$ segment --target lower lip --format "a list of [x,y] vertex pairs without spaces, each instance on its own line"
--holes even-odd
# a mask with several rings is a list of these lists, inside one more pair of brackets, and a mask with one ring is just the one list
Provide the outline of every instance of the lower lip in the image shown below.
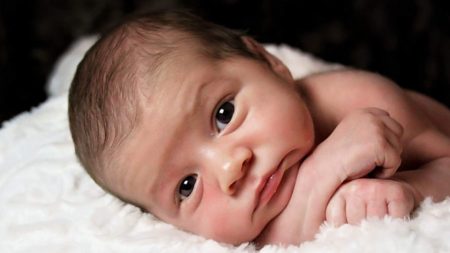
[[275,173],[271,175],[269,179],[267,180],[263,190],[262,191],[260,197],[259,205],[264,205],[268,203],[273,196],[277,191],[280,184],[283,178],[284,171],[279,169],[275,172]]

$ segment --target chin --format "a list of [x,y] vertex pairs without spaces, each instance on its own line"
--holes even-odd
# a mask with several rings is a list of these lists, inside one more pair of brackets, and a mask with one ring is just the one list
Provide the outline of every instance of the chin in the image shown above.
[[261,229],[257,231],[246,231],[240,230],[239,233],[225,234],[227,235],[220,233],[220,232],[209,238],[213,239],[220,242],[229,244],[234,245],[239,245],[243,243],[250,242],[256,239],[261,232],[263,230]]

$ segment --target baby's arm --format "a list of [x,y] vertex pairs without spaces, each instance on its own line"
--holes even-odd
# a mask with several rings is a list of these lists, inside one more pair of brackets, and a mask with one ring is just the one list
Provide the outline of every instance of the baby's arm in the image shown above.
[[412,186],[416,190],[415,199],[417,205],[426,197],[431,197],[435,201],[441,201],[450,196],[450,157],[444,157],[442,158],[436,159],[423,165],[418,169],[398,172],[393,178],[397,180],[401,180]]
[[374,179],[362,178],[350,181],[340,186],[329,202],[326,211],[326,220],[337,226],[347,223],[352,224],[357,224],[362,220],[366,218],[373,217],[381,218],[387,215],[394,217],[401,218],[409,215],[417,203],[418,193],[408,182],[383,179]]
[[377,177],[386,178],[393,175],[397,170],[401,163],[401,154],[403,149],[402,142],[403,127],[384,110],[376,108],[364,108],[362,109],[357,109],[346,116],[326,139],[316,147],[312,153],[305,161],[306,168],[311,167],[311,169],[324,175],[332,174],[334,178],[339,179],[339,185],[345,181],[358,178],[365,176],[373,171]]
[[295,188],[289,204],[279,216],[267,227],[262,235],[258,238],[259,242],[270,243],[280,243],[289,244],[311,239],[320,225],[325,219],[325,213],[328,202],[336,190],[344,181],[366,175],[374,169],[379,167],[381,176],[390,176],[396,171],[400,163],[402,127],[384,111],[376,108],[368,108],[354,111],[341,121],[330,136],[316,147],[312,153],[305,159],[299,169]]
[[[447,109],[435,110],[431,105],[427,110],[425,103],[419,103],[388,80],[378,75],[365,72],[348,70],[339,72],[328,73],[309,77],[301,82],[301,89],[311,106],[315,121],[321,123],[319,134],[328,137],[302,164],[297,179],[296,187],[289,203],[285,210],[269,225],[260,238],[262,242],[297,243],[301,241],[312,239],[325,216],[326,207],[333,194],[346,177],[356,178],[361,170],[349,167],[349,174],[334,174],[337,162],[333,157],[351,157],[350,149],[338,150],[328,149],[330,153],[317,151],[325,150],[325,144],[332,148],[331,137],[340,125],[356,110],[372,107],[381,108],[395,118],[404,128],[401,143],[403,147],[403,166],[406,171],[399,172],[396,176],[405,181],[416,189],[419,194],[418,202],[425,196],[433,196],[436,201],[450,195],[450,136],[450,131],[447,124],[437,126],[437,122],[431,119],[427,111],[433,111],[435,118],[440,118],[442,122],[449,122],[450,113]],[[349,130],[349,136],[343,136],[334,140],[341,141],[354,134]],[[391,174],[396,169],[386,170],[386,175]],[[332,172],[324,175],[324,171]]]
[[371,217],[376,217],[380,218],[386,215],[399,218],[407,216],[425,197],[431,197],[436,201],[442,200],[450,194],[450,158],[441,158],[427,164],[416,170],[404,171],[399,172],[390,179],[357,179],[343,184],[335,193],[327,206],[326,215],[326,220],[336,225],[341,225],[345,223],[356,224],[363,219]]

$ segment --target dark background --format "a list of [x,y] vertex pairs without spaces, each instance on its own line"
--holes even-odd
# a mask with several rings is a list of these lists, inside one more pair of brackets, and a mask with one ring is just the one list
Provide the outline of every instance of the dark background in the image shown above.
[[121,0],[68,0],[64,1],[50,0],[30,1],[0,0],[0,123],[25,110],[37,105],[46,99],[44,88],[48,75],[58,57],[75,40],[82,35],[98,33],[131,12],[179,7],[189,8],[205,18],[228,27],[245,30],[259,41],[267,43],[285,43],[299,48],[329,61],[337,62],[380,73],[392,79],[403,87],[420,91],[433,97],[450,106],[450,20],[449,1],[413,0],[372,0],[340,1],[310,0],[306,1],[270,0],[253,1],[249,0],[169,0],[165,1]]

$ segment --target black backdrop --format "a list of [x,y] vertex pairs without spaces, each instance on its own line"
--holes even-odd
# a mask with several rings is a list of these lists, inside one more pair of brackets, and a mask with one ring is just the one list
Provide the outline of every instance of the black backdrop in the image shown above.
[[0,122],[9,119],[13,116],[38,104],[45,100],[44,84],[58,56],[79,36],[100,32],[130,12],[179,7],[189,8],[205,18],[232,28],[245,30],[261,42],[270,43],[285,43],[314,54],[328,61],[338,62],[360,68],[378,72],[387,76],[403,87],[421,91],[450,106],[450,17],[449,0],[357,0],[353,1],[297,0],[263,0],[259,1],[245,0],[167,0],[163,1],[125,0],[44,0],[28,1],[0,0]]

